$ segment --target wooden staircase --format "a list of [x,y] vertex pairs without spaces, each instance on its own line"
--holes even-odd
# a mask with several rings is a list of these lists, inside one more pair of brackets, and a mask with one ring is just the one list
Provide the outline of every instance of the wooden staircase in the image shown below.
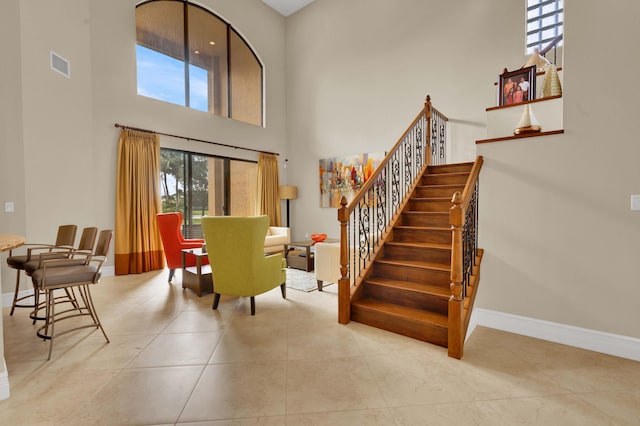
[[362,280],[361,287],[351,300],[351,320],[442,346],[448,347],[449,300],[451,296],[452,232],[449,212],[452,206],[452,198],[455,192],[463,193],[474,163],[460,163],[428,167],[385,239]]

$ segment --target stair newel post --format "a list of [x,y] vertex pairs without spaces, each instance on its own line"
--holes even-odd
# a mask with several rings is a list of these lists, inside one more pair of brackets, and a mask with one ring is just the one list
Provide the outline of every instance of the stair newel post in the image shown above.
[[426,125],[425,140],[424,148],[425,150],[424,154],[425,164],[431,165],[431,157],[430,153],[431,151],[430,147],[431,141],[431,129],[432,111],[432,107],[430,95],[427,95],[424,108],[425,112],[425,121]]
[[341,277],[338,283],[338,319],[340,324],[346,324],[350,322],[350,279],[348,275],[348,232],[347,227],[349,219],[347,208],[347,198],[343,196],[340,201],[341,206],[338,210],[338,220],[340,223],[340,273]]
[[460,192],[456,192],[452,199],[453,206],[450,209],[450,222],[452,233],[451,272],[451,282],[450,286],[451,294],[448,304],[448,355],[454,358],[461,359],[463,355],[463,343],[464,337],[463,333],[464,311],[463,288],[463,221],[462,196]]

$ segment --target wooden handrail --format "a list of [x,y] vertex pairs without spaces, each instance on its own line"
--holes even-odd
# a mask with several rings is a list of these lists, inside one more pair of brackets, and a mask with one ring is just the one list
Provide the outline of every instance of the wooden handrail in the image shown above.
[[433,111],[438,112],[447,122],[448,118],[442,114],[436,109],[432,107],[430,95],[427,95],[423,109],[418,114],[394,145],[371,176],[359,191],[357,195],[353,199],[346,208],[348,216],[353,210],[358,203],[360,197],[357,196],[360,194],[364,194],[368,191],[385,168],[391,158],[390,154],[396,151],[401,143],[403,142],[407,135],[415,126],[420,119],[425,116],[430,119]]
[[[468,207],[475,189],[476,183],[478,180],[480,171],[482,167],[483,163],[483,156],[477,156],[464,189],[462,195],[462,206],[464,210]],[[453,204],[453,198],[452,201]]]
[[563,38],[563,34],[560,34],[555,38],[544,48],[539,52],[540,55],[544,55],[545,54],[560,42]]

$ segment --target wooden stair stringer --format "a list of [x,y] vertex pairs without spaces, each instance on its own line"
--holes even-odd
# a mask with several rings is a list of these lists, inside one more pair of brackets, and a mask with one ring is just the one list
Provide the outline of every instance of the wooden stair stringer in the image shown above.
[[467,289],[467,294],[464,303],[464,314],[463,331],[465,337],[467,334],[469,324],[480,282],[480,276],[481,264],[484,252],[484,249],[478,249],[478,252],[476,256],[476,263],[473,269],[473,272],[470,277],[470,283]]

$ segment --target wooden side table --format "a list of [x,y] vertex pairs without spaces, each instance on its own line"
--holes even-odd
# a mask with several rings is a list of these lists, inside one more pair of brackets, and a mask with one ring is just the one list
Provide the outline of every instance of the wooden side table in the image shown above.
[[[209,255],[201,249],[182,249],[182,289],[188,288],[195,292],[199,298],[204,293],[213,293],[213,285],[212,274],[210,265],[202,265],[202,259],[207,257]],[[190,267],[186,267],[186,256],[196,256],[196,266]]]
[[[313,271],[314,267],[314,263],[313,254],[311,253],[311,249],[316,243],[316,241],[310,240],[306,240],[302,241],[298,241],[289,243],[284,245],[285,251],[285,256],[289,262],[289,251],[292,250],[292,247],[302,248],[304,255],[299,257],[304,257],[305,263],[303,268],[298,260],[298,263],[294,260],[290,266],[297,269],[302,269],[308,272]],[[333,238],[326,238],[323,242],[337,242],[340,240]],[[297,255],[303,253],[302,251],[292,254]]]

